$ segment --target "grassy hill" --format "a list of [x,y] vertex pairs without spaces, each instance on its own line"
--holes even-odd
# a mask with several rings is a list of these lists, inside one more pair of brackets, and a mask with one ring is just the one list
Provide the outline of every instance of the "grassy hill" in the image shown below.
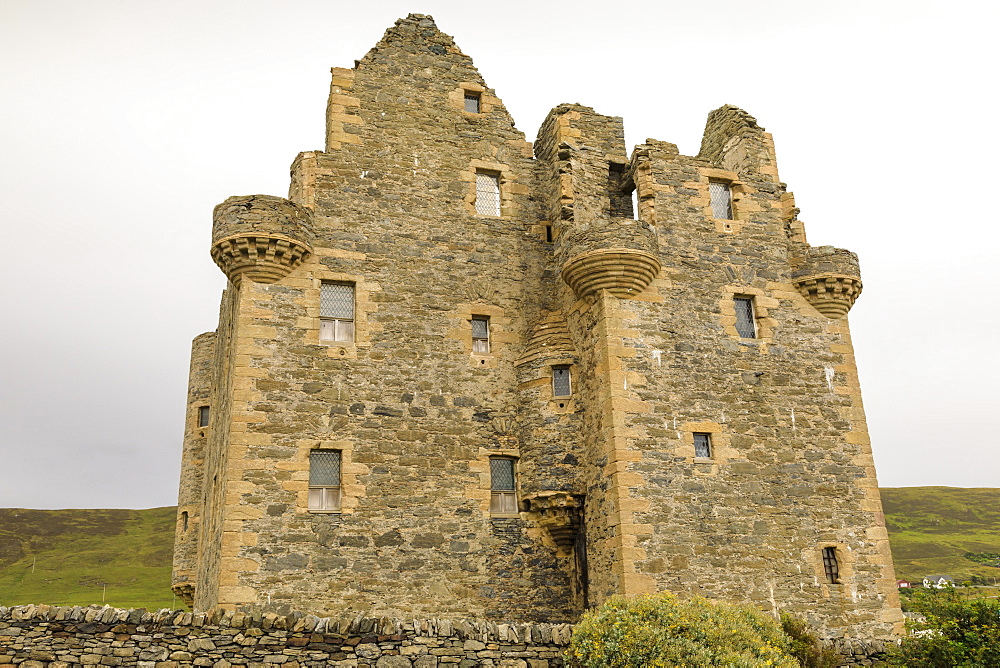
[[[141,510],[46,510],[0,509],[0,605],[35,603],[82,605],[105,602],[116,607],[178,608],[183,606],[170,592],[170,567],[176,507]],[[897,577],[918,581],[925,575],[944,573],[962,582],[975,574],[1000,580],[1000,569],[978,564],[963,557],[966,552],[1000,552],[1000,489],[984,488],[913,487],[881,489]]]
[[0,605],[43,603],[63,605],[81,605],[106,603],[117,607],[180,608],[184,605],[175,599],[170,589],[171,558],[176,507],[144,510],[48,510],[0,509]]
[[966,552],[1000,552],[1000,489],[988,488],[911,487],[899,488],[881,488],[881,493],[897,577],[910,580],[919,580],[925,575],[946,574],[958,581],[967,580],[974,574],[1000,580],[1000,569],[978,564],[963,557]]

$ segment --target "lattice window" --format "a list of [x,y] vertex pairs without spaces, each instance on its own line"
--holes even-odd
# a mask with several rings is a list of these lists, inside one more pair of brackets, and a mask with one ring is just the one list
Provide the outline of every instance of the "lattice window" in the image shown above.
[[732,197],[730,184],[724,182],[710,181],[709,186],[711,205],[714,219],[733,219]]
[[757,337],[753,298],[749,297],[734,297],[734,304],[736,319],[735,327],[738,333],[741,338],[755,338]]
[[209,423],[210,413],[210,406],[200,406],[198,409],[198,427],[207,427]]
[[490,330],[488,317],[484,316],[473,316],[471,320],[472,332],[472,349],[474,353],[483,354],[488,354],[490,351]]
[[480,113],[481,107],[481,93],[473,91],[465,91],[464,96],[464,111],[471,113]]
[[711,437],[709,433],[693,433],[694,439],[695,457],[702,458],[709,458],[712,456]]
[[490,457],[491,486],[491,497],[490,512],[496,514],[517,514],[517,504],[515,486],[515,477],[514,460],[510,458]]
[[350,342],[354,341],[355,323],[355,287],[353,283],[323,282],[321,286],[320,305],[320,340],[331,341]]
[[824,569],[828,582],[832,584],[837,584],[840,582],[839,575],[839,566],[835,547],[825,547],[822,551]]
[[476,211],[479,215],[500,216],[501,212],[501,204],[499,180],[499,175],[494,173],[484,172],[476,172],[476,198],[475,205]]
[[570,396],[572,392],[571,374],[569,365],[558,365],[552,367],[552,392],[553,396]]
[[308,501],[310,511],[317,512],[339,511],[341,507],[341,452],[334,450],[312,450],[310,454],[310,459]]

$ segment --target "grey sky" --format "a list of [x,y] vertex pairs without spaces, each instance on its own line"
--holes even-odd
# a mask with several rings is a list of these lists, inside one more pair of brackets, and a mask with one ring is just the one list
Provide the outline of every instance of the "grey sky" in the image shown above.
[[860,254],[865,289],[850,316],[881,485],[1000,486],[1000,439],[993,424],[998,402],[998,224],[991,163],[1000,148],[994,121],[996,3],[981,2],[846,1],[680,2],[460,2],[212,1],[0,0],[0,212],[8,252],[0,268],[7,288],[2,313],[5,362],[0,373],[0,440],[4,471],[0,507],[146,507],[175,504],[190,339],[214,327],[224,278],[208,256],[212,206],[233,194],[287,194],[289,164],[299,151],[321,149],[330,66],[351,67],[396,19],[410,12],[430,13],[474,60],[530,141],[549,107],[575,101],[624,118],[629,147],[650,137],[677,143],[684,154],[696,154],[706,114],[726,102],[742,106],[776,137],[780,175],[795,194],[811,244],[845,247]]

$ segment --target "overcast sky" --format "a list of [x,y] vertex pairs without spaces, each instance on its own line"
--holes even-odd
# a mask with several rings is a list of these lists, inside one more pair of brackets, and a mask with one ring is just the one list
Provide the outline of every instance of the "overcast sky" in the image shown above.
[[1,507],[150,507],[176,504],[190,339],[215,327],[224,277],[208,256],[212,207],[232,194],[287,194],[289,165],[299,151],[322,149],[330,66],[352,67],[397,19],[411,12],[429,13],[473,60],[531,141],[548,108],[575,101],[624,118],[629,147],[650,137],[676,143],[683,154],[696,154],[707,112],[727,102],[743,107],[775,136],[780,175],[794,193],[811,243],[851,249],[860,255],[865,290],[850,316],[881,486],[1000,486],[1000,440],[996,427],[1000,316],[995,158],[998,154],[996,78],[997,2],[743,0],[635,2],[363,2],[272,0],[0,0],[0,213],[5,243],[0,389]]

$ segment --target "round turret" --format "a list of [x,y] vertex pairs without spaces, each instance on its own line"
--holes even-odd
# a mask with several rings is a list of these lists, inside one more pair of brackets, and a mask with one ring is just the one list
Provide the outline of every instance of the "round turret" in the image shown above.
[[213,218],[213,243],[211,252],[213,259],[234,285],[239,285],[243,275],[259,283],[273,283],[285,277],[312,253],[312,244],[315,236],[308,210],[284,198],[262,195],[231,197],[215,208]]
[[642,292],[659,273],[661,266],[657,256],[658,245],[653,230],[644,222],[632,220],[621,220],[603,225],[594,225],[569,232],[560,245],[560,255],[568,258],[563,262],[561,274],[564,280],[580,298],[605,289],[619,298],[631,298]]
[[836,319],[846,315],[862,291],[862,285],[857,255],[849,251],[829,246],[807,248],[804,257],[798,259],[792,275],[793,284],[818,312],[829,318]]

